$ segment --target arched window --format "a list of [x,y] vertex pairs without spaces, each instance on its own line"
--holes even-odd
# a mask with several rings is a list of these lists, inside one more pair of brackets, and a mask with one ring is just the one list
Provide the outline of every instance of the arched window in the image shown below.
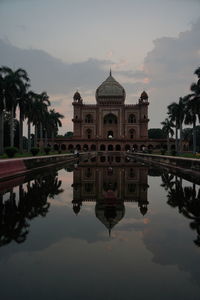
[[91,177],[92,175],[91,168],[86,168],[85,171],[85,176],[87,177]]
[[137,177],[136,176],[135,172],[133,168],[130,168],[129,171],[129,177],[133,178]]
[[100,146],[100,151],[105,151],[106,149],[105,145],[103,144],[101,145]]
[[138,145],[136,144],[134,144],[133,147],[135,151],[138,150]]
[[120,162],[121,161],[121,157],[118,157],[118,155],[115,159],[116,162]]
[[86,131],[86,135],[88,139],[91,139],[92,130],[91,129],[87,129]]
[[77,144],[76,147],[77,150],[81,150],[81,148],[80,144]]
[[71,151],[72,151],[74,147],[71,143],[68,147],[68,150]]
[[64,151],[66,150],[66,145],[65,144],[61,144],[61,150]]
[[105,156],[101,156],[100,158],[100,162],[105,162],[106,159]]
[[134,114],[130,114],[128,118],[128,123],[136,123],[136,116]]
[[96,150],[96,146],[97,145],[93,144],[91,146],[91,151],[95,151]]
[[83,145],[83,150],[86,151],[88,151],[88,145],[86,144]]
[[93,118],[91,114],[87,114],[89,115],[86,115],[85,119],[85,123],[93,123]]
[[126,144],[125,147],[125,151],[130,150],[130,145]]
[[129,138],[131,139],[135,139],[136,133],[135,135],[135,130],[134,129],[130,129],[129,132]]
[[54,146],[54,150],[57,151],[58,151],[60,147],[58,146],[60,145],[56,144]]
[[117,124],[117,118],[114,114],[110,113],[108,114],[104,117],[104,124],[109,124],[109,125],[113,124]]
[[117,151],[121,151],[121,146],[119,144],[115,146],[115,150]]
[[113,145],[108,145],[108,151],[113,151]]

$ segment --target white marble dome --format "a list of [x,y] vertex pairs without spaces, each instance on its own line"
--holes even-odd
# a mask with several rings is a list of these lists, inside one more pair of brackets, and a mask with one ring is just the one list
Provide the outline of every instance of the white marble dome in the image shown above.
[[112,98],[116,97],[117,98],[121,98],[125,99],[125,91],[123,87],[115,80],[111,74],[110,75],[97,89],[96,92],[96,96],[97,100],[99,97],[102,98],[112,97]]

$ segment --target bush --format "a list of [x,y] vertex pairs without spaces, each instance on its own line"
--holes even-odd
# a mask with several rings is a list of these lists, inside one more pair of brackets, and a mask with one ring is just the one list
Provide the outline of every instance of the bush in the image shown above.
[[176,150],[172,150],[171,153],[172,156],[175,156],[176,154]]
[[39,148],[31,148],[30,151],[34,157],[35,156],[39,153]]
[[5,150],[5,152],[9,158],[11,158],[15,156],[15,155],[18,151],[19,150],[15,147],[6,147]]
[[161,149],[160,152],[161,150],[161,155],[165,155],[166,151],[166,149]]
[[48,155],[51,149],[50,147],[45,147],[44,150],[45,154]]

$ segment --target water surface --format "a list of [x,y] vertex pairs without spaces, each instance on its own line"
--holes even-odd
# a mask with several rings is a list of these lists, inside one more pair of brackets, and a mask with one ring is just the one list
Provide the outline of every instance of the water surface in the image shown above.
[[121,158],[109,156],[76,163],[60,170],[54,169],[42,174],[27,178],[21,178],[5,183],[0,183],[0,262],[1,296],[2,300],[23,299],[128,299],[199,299],[200,287],[200,273],[199,269],[200,257],[200,198],[199,185],[187,181],[180,177],[151,168],[136,162],[125,161]]

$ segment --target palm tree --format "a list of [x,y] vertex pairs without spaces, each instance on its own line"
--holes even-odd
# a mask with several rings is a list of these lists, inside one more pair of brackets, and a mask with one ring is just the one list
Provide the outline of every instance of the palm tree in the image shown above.
[[28,152],[30,152],[31,146],[31,130],[32,114],[33,105],[36,95],[34,92],[30,91],[29,91],[26,96],[25,107],[25,118],[27,119],[28,135]]
[[18,104],[20,112],[19,119],[19,149],[21,154],[23,151],[23,122],[25,118],[26,114],[27,105],[27,101],[29,101],[29,93],[27,92],[27,88],[30,86],[27,84],[24,85],[24,90],[20,96],[20,98],[18,100]]
[[171,138],[174,134],[174,130],[171,128],[174,127],[174,122],[173,124],[172,120],[166,118],[163,122],[160,123],[163,125],[162,129],[164,133],[165,134],[167,135],[167,139],[168,155],[170,151],[169,135],[171,135]]
[[[46,92],[42,92],[39,96],[39,98],[40,102],[46,105],[47,106],[51,105],[50,104],[49,97]],[[43,134],[43,124],[45,123],[44,118],[40,121],[39,127],[40,125],[40,139],[42,142]],[[44,117],[45,117],[46,110],[43,111]]]
[[[178,153],[178,149],[181,153],[182,151],[182,126],[184,119],[185,115],[186,99],[181,97],[180,97],[178,103],[174,102],[169,105],[168,108],[168,113],[170,117],[171,121],[175,121],[175,130],[176,146],[176,150]],[[179,146],[181,147],[178,147],[178,128],[180,131],[180,142]]]
[[197,117],[200,122],[200,68],[199,68],[193,73],[196,74],[198,76],[198,80],[197,83],[194,83],[192,84],[190,90],[191,88],[192,93],[186,96],[185,97],[185,98],[187,102],[186,116],[185,120],[185,124],[192,124],[193,126],[193,154],[197,153],[196,152],[196,127]]
[[53,109],[52,108],[49,112],[48,120],[47,125],[47,131],[51,134],[52,142],[53,144],[54,142],[55,134],[57,134],[58,128],[62,126],[62,122],[59,120],[64,118],[64,116],[58,112],[57,112]]
[[[44,122],[44,116],[47,111],[47,106],[49,102],[50,104],[49,100],[48,102],[45,100],[44,102],[42,96],[40,96],[44,93],[38,94],[33,93],[35,94],[32,95],[33,99],[31,114],[30,118],[32,122],[35,127],[34,145],[35,148],[37,145],[38,133],[39,125]],[[45,101],[46,102],[48,103],[46,105]]]
[[5,109],[11,113],[10,135],[10,146],[14,146],[14,120],[17,103],[18,100],[24,91],[25,89],[25,84],[29,82],[29,79],[26,71],[20,68],[15,71],[8,67],[3,66],[1,69],[1,73],[4,75],[5,91]]
[[4,79],[1,73],[1,68],[0,71],[0,155],[3,154],[3,150],[4,146],[3,148],[4,134],[3,136],[4,130],[3,126],[4,124],[4,110],[5,106],[4,99]]

